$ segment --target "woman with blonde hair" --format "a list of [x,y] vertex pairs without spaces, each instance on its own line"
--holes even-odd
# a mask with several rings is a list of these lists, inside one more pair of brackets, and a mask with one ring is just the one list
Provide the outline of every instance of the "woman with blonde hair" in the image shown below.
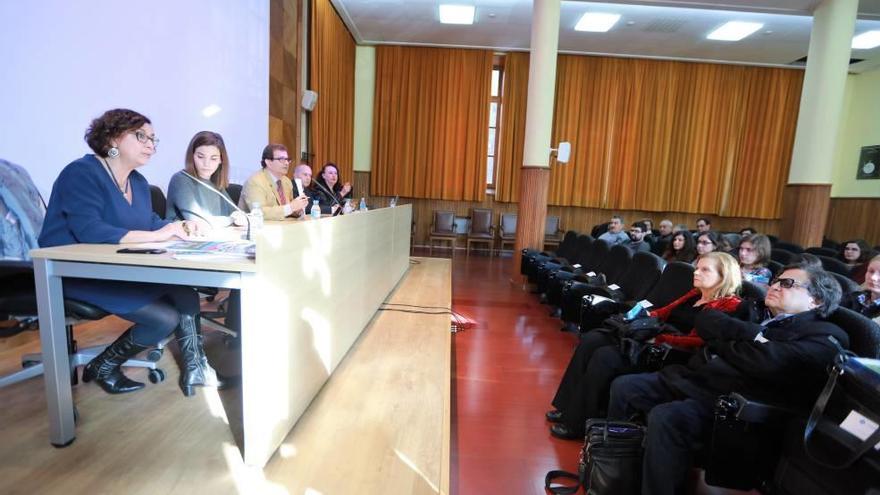
[[858,312],[880,323],[880,254],[867,261],[864,281],[861,287],[865,290],[845,294],[841,301],[840,305]]
[[[621,352],[618,340],[607,332],[591,331],[584,334],[569,364],[552,404],[556,408],[546,413],[546,418],[554,423],[550,429],[551,435],[566,439],[583,439],[585,420],[592,417],[601,417],[607,404],[610,384],[619,375],[644,371],[629,362],[628,357]],[[742,279],[738,261],[727,253],[711,252],[697,258],[693,279],[693,289],[671,303],[648,314],[664,323],[662,333],[656,337],[655,342],[668,344],[687,349],[694,349],[704,344],[694,329],[694,322],[698,313],[704,309],[713,309],[729,313],[735,312],[742,301],[737,295],[741,287]]]

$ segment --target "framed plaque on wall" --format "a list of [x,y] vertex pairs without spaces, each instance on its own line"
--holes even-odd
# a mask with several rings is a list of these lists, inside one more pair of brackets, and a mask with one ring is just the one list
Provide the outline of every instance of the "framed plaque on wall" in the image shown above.
[[874,145],[872,146],[865,146],[861,148],[858,168],[857,173],[857,180],[872,179],[880,179],[880,145]]

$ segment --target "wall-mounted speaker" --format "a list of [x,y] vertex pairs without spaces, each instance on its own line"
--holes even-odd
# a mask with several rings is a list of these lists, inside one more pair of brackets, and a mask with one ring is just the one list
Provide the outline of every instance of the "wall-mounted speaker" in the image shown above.
[[317,103],[318,95],[315,91],[305,90],[302,97],[301,105],[304,110],[308,111],[312,111]]

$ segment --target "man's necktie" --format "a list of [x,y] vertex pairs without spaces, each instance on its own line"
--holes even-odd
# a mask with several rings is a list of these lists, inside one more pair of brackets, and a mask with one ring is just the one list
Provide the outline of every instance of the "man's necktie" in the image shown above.
[[277,190],[281,205],[284,205],[288,203],[287,199],[286,199],[282,185],[282,181],[279,179],[277,182]]

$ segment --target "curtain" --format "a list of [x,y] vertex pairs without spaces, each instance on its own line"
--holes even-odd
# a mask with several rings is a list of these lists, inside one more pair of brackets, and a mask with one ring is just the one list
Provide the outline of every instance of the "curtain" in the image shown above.
[[495,201],[514,202],[518,200],[520,184],[519,180],[521,167],[523,163],[523,146],[525,134],[526,109],[529,68],[529,54],[524,52],[512,52],[504,55],[501,97],[498,149],[496,157]]
[[[331,162],[337,165],[341,182],[353,182],[354,77],[355,69],[355,41],[331,4],[329,0],[313,0],[311,6],[310,51],[310,89],[318,93],[318,101],[310,115],[309,138],[309,149],[313,156],[311,162],[315,176],[326,162]],[[298,95],[290,104],[299,106]],[[295,149],[300,147],[294,143]]]
[[[787,177],[803,75],[803,71],[701,63],[563,55],[558,59],[554,118],[553,143],[571,141],[574,153],[566,166],[552,161],[548,202],[552,205],[650,211],[670,211],[777,219],[781,214],[781,194]],[[518,201],[518,173],[523,143],[511,129],[502,129],[500,147],[510,159],[500,158],[496,200]],[[514,86],[527,84],[527,70],[505,74],[505,89],[511,97],[503,99],[503,106],[525,106],[526,90]]]
[[394,46],[379,46],[376,50],[376,76],[371,191],[373,195],[398,196],[433,199],[481,201],[485,195],[486,160],[488,153],[488,112],[493,54],[487,50],[450,49]]

